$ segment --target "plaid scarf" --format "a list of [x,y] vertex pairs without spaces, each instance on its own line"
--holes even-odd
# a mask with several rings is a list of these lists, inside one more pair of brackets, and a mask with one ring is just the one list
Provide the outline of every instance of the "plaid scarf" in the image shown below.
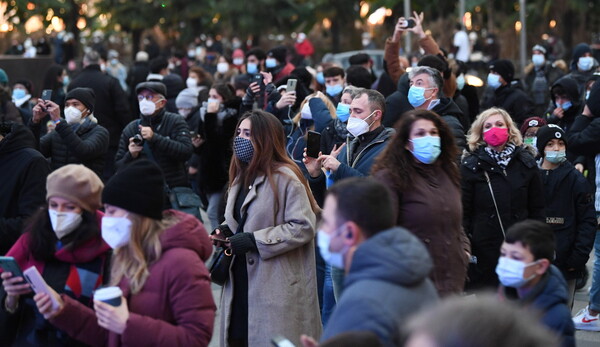
[[486,153],[504,170],[508,165],[516,148],[514,144],[508,142],[504,149],[500,153],[494,150],[489,147],[485,147]]

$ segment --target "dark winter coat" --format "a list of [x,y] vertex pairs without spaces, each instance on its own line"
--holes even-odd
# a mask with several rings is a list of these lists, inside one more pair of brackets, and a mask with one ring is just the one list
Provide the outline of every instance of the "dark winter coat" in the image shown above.
[[384,346],[399,346],[400,328],[407,322],[407,318],[424,307],[435,303],[439,300],[436,291],[428,276],[433,267],[431,259],[422,242],[403,228],[397,227],[376,233],[357,247],[352,259],[352,264],[344,284],[344,290],[320,340],[323,341],[345,332],[356,331],[368,331],[377,335]]
[[600,153],[600,117],[589,117],[581,115],[575,118],[576,119],[571,128],[571,132],[567,133],[568,145],[569,150],[578,155],[582,155],[588,157],[588,165],[585,166],[588,171],[588,181],[592,183],[595,187],[596,170],[595,172],[595,156]]
[[534,111],[534,105],[532,100],[522,89],[519,83],[513,81],[513,83],[502,86],[496,89],[492,98],[483,102],[481,109],[487,109],[493,107],[498,107],[507,111],[518,126],[526,119],[532,116]]
[[[583,271],[588,260],[595,240],[597,224],[593,202],[593,193],[591,187],[583,175],[574,168],[567,160],[554,170],[541,170],[542,180],[544,186],[546,223],[552,227],[555,233],[556,249],[556,256],[554,263],[562,272],[567,280],[577,278],[581,271]],[[573,267],[574,271],[567,271]]]
[[473,152],[464,154],[461,164],[463,212],[463,226],[466,234],[470,237],[472,254],[477,257],[477,265],[469,274],[472,287],[483,286],[497,287],[498,281],[495,269],[500,253],[500,248],[504,238],[496,210],[484,172],[488,173],[502,222],[505,231],[514,223],[527,219],[536,219],[544,222],[544,193],[538,169],[532,153],[521,146],[516,148],[508,165],[504,171],[486,152],[483,145]]
[[191,157],[193,150],[188,127],[183,117],[177,114],[170,113],[162,109],[156,116],[147,116],[141,115],[139,120],[135,120],[128,124],[123,131],[115,159],[118,170],[125,166],[128,163],[135,160],[131,155],[128,149],[129,143],[129,139],[139,133],[139,126],[150,126],[154,132],[154,136],[151,141],[147,141],[144,149],[137,158],[144,158],[153,160],[147,150],[151,150],[153,158],[161,168],[165,176],[166,183],[171,187],[177,187],[188,186],[187,178],[185,168],[185,162]]
[[36,211],[38,207],[44,204],[46,197],[46,179],[50,171],[50,166],[46,159],[35,148],[35,138],[25,125],[13,124],[11,131],[0,142],[0,188],[0,254],[5,254],[21,235],[23,222],[26,219]]
[[[533,66],[533,64],[525,68],[526,71],[529,70],[525,77],[524,82],[527,87],[527,92],[531,99],[535,102],[535,98],[533,88],[534,84],[538,71],[542,70],[541,71],[545,78],[548,87],[553,85],[556,81],[564,75],[563,71],[550,62],[546,62],[539,70]],[[551,97],[550,92],[550,88],[547,88],[544,93],[544,101],[540,104],[536,105],[536,116],[541,116],[541,112],[545,111],[545,107],[549,102]]]
[[[575,347],[575,330],[571,315],[571,311],[567,304],[568,300],[567,284],[560,271],[555,266],[551,265],[538,283],[531,290],[525,297],[519,298],[517,302],[521,305],[524,305],[535,312],[541,314],[541,323],[555,333],[561,340],[561,346],[566,347]],[[512,288],[506,288],[501,286],[499,290],[501,297],[511,297],[516,299],[516,291]]]
[[[390,128],[384,128],[378,136],[365,146],[363,150],[352,160],[356,151],[365,135],[362,135],[348,142],[338,155],[337,158],[340,164],[337,170],[331,174],[331,179],[336,182],[346,178],[358,176],[366,176],[370,175],[371,168],[376,158],[385,148],[391,138],[395,134],[395,130]],[[320,202],[324,200],[326,184],[325,174],[321,173],[317,178],[308,177],[309,184],[317,201]]]
[[238,112],[240,103],[240,99],[235,99],[224,104],[218,113],[206,113],[205,105],[198,111],[204,114],[204,117],[198,116],[198,128],[195,130],[205,141],[199,148],[195,149],[196,156],[194,165],[198,168],[197,178],[199,186],[203,193],[209,194],[221,192],[228,181],[228,172],[232,154],[232,143],[237,129],[236,127],[240,117]]
[[347,123],[342,122],[339,118],[335,118],[325,127],[321,133],[321,152],[324,154],[330,154],[334,147],[334,145],[338,147],[345,143],[347,139],[353,139],[352,135],[347,131]]
[[216,308],[211,292],[209,274],[204,264],[212,252],[212,246],[202,225],[195,217],[181,212],[170,210],[168,213],[179,219],[178,223],[163,232],[160,237],[162,253],[159,259],[148,267],[150,274],[141,291],[135,294],[131,293],[128,280],[124,278],[118,283],[127,301],[129,316],[125,330],[121,336],[99,326],[93,309],[87,307],[62,294],[65,305],[61,313],[50,320],[53,325],[65,331],[71,336],[91,346],[207,346],[212,336]]
[[[52,170],[55,170],[68,164],[83,164],[101,177],[105,161],[105,155],[109,145],[109,133],[105,128],[93,122],[88,118],[76,126],[69,124],[65,121],[62,121],[56,126],[55,131],[43,135],[40,139],[40,151],[45,157],[49,158]],[[30,122],[29,126],[35,135],[39,136],[41,125]]]
[[286,149],[289,156],[296,161],[301,161],[303,157],[304,149],[306,146],[306,135],[311,125],[314,125],[314,132],[322,133],[326,126],[330,125],[333,121],[331,113],[323,101],[319,98],[316,97],[309,100],[308,104],[311,111],[312,120],[302,119],[300,121],[300,128],[294,124],[293,130],[287,139]]
[[455,203],[461,199],[460,187],[455,185],[439,163],[425,164],[417,163],[415,169],[416,173],[411,179],[411,186],[403,191],[399,191],[394,185],[388,170],[384,170],[373,173],[373,177],[379,180],[390,190],[396,215],[396,225],[404,227],[423,242],[434,264],[430,277],[441,297],[459,294],[463,292],[468,266],[467,252],[470,252],[470,243],[463,230],[462,223],[463,214],[461,203]]
[[440,98],[440,103],[435,106],[431,110],[439,115],[447,124],[450,128],[454,137],[456,145],[462,150],[466,148],[465,130],[469,124],[467,119],[456,103],[449,98]]
[[119,144],[119,138],[124,128],[131,120],[135,118],[135,113],[130,112],[127,96],[117,79],[102,72],[99,65],[95,64],[86,67],[68,84],[68,91],[80,87],[87,87],[93,89],[95,94],[95,99],[94,114],[98,120],[98,124],[107,129],[110,135],[109,148],[116,148]]

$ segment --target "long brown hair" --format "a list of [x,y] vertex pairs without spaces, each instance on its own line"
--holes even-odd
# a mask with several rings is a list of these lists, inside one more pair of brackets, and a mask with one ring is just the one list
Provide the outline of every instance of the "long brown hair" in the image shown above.
[[[274,180],[274,174],[277,173],[278,169],[284,167],[289,168],[303,184],[311,204],[312,211],[317,213],[319,208],[313,196],[307,181],[297,165],[288,157],[285,147],[285,138],[283,126],[280,121],[270,113],[259,110],[246,112],[239,120],[236,129],[238,129],[242,121],[247,119],[251,122],[250,137],[254,150],[253,156],[250,162],[246,164],[239,160],[235,154],[232,157],[229,172],[229,180],[232,185],[239,183],[245,186],[251,185],[255,178],[261,175],[265,175],[270,183],[274,194],[278,191]],[[275,195],[275,210],[277,211],[280,205],[276,193]]]
[[114,251],[111,270],[111,285],[117,285],[123,277],[127,278],[132,294],[137,294],[143,287],[150,274],[149,267],[161,257],[162,251],[160,240],[160,236],[164,230],[175,224],[177,222],[174,217],[166,216],[161,220],[157,220],[130,212],[127,217],[132,221],[130,240],[126,246],[118,248]]
[[454,138],[448,126],[436,113],[426,110],[412,110],[403,114],[400,121],[396,123],[395,128],[397,132],[383,152],[376,160],[372,169],[372,174],[382,170],[386,170],[392,180],[393,187],[401,191],[405,191],[411,186],[413,177],[418,174],[416,170],[416,162],[412,153],[406,148],[409,142],[411,132],[413,125],[416,121],[421,119],[428,120],[434,123],[439,132],[441,147],[441,153],[437,160],[441,165],[452,181],[458,187],[460,187],[460,177],[457,160],[459,151],[455,143]]

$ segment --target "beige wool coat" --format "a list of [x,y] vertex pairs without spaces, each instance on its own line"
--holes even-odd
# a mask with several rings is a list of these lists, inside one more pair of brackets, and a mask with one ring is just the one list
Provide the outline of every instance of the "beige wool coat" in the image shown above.
[[[253,347],[270,346],[272,337],[279,335],[285,336],[296,345],[300,346],[300,334],[307,334],[318,340],[322,331],[317,292],[314,240],[316,217],[312,210],[304,186],[291,170],[283,167],[273,176],[278,191],[274,193],[266,176],[256,178],[241,208],[241,214],[248,213],[243,230],[254,234],[258,250],[246,253],[246,260],[248,279],[248,346]],[[231,279],[233,275],[230,268],[230,278],[222,289],[220,308],[220,346],[227,346],[227,334],[229,327],[234,283]],[[225,214],[225,220],[231,230],[237,230],[238,223],[233,216],[235,201],[241,187],[238,183],[230,187]],[[279,200],[279,209],[275,211],[275,195]]]

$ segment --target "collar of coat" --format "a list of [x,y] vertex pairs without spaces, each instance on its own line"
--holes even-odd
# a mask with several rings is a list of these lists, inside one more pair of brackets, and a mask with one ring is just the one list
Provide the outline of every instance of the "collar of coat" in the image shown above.
[[[484,151],[485,145],[483,145],[472,152],[464,151],[461,164],[474,172],[481,168],[482,169],[488,169],[492,167],[499,167],[497,163]],[[530,168],[537,167],[535,160],[535,149],[529,145],[516,146],[511,162],[516,159],[522,162],[526,167]]]

